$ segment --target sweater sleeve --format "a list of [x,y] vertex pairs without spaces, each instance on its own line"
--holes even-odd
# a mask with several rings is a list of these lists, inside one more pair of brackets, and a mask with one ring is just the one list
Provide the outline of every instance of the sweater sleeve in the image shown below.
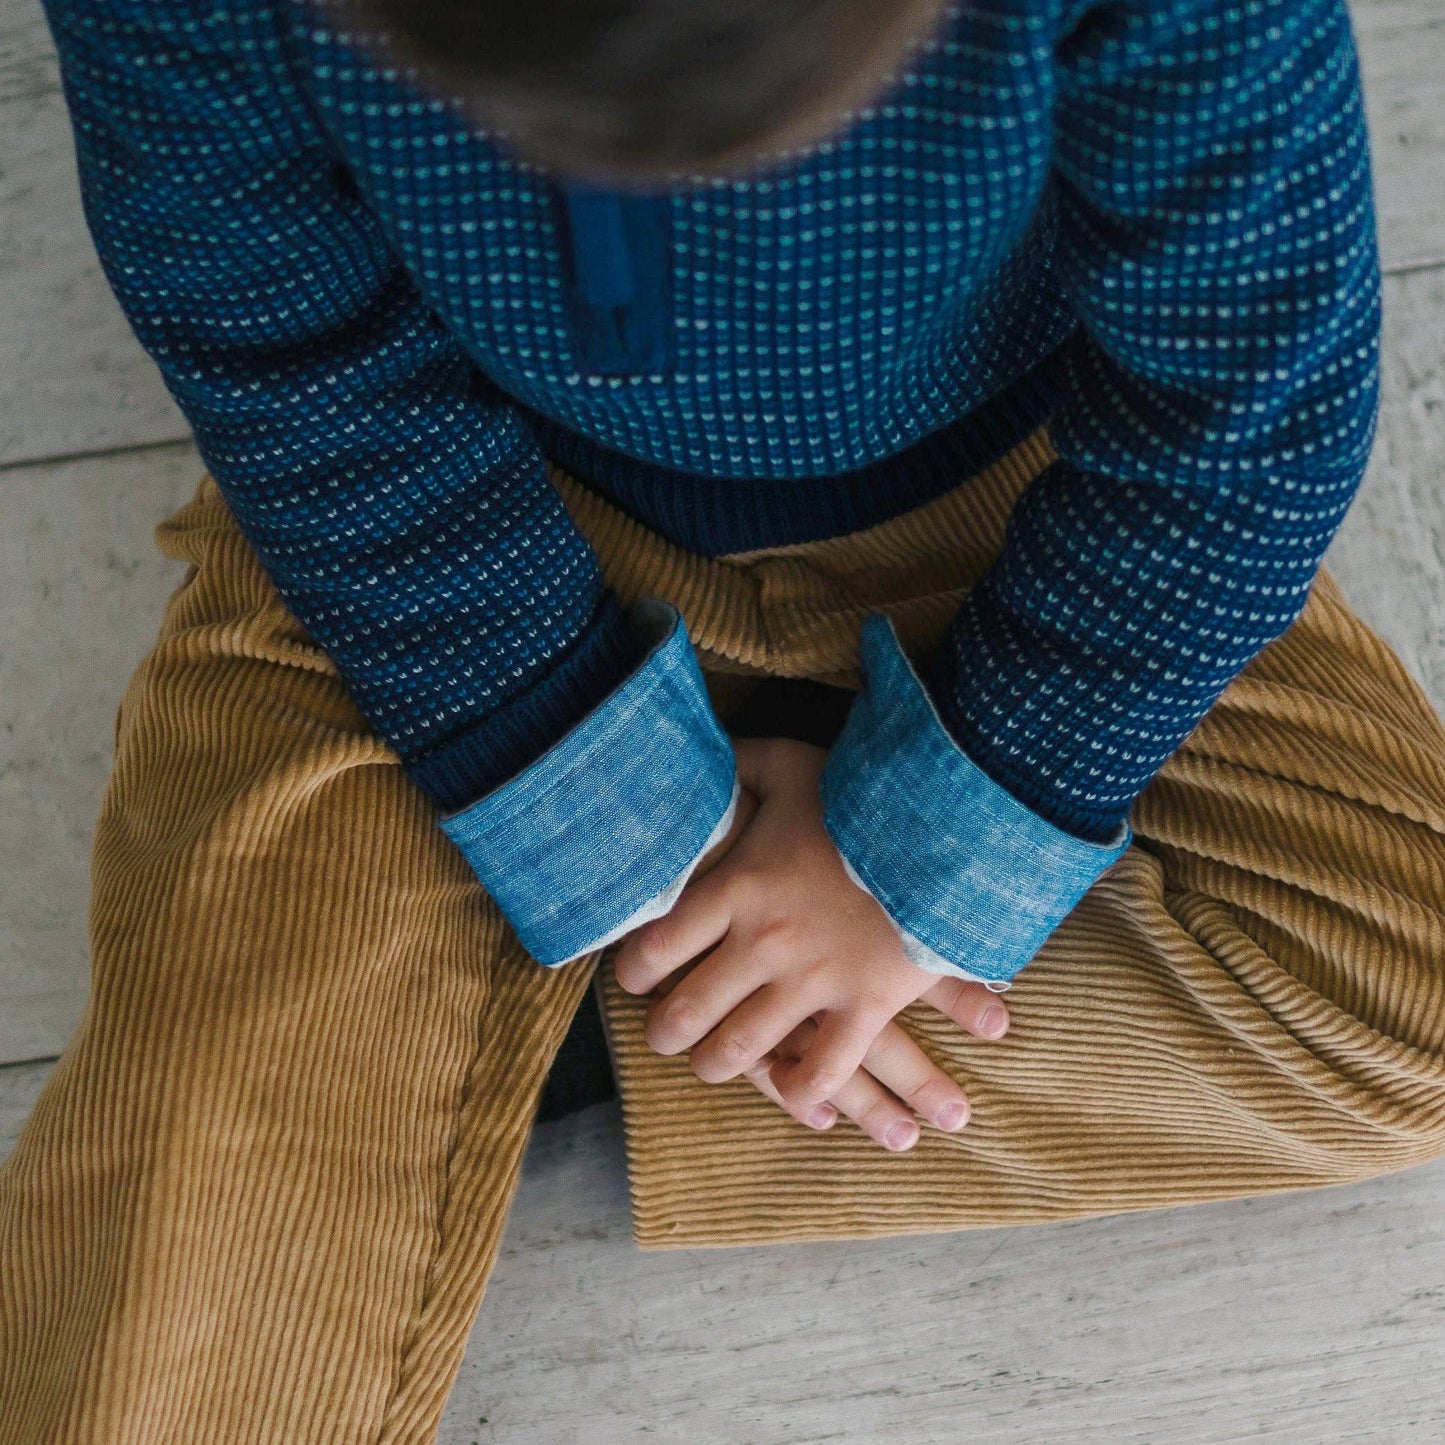
[[[731,751],[709,707],[688,639],[664,618],[629,619],[602,583],[595,555],[574,527],[521,418],[424,303],[301,92],[287,58],[278,7],[263,2],[208,5],[199,0],[46,0],[75,138],[84,209],[103,269],[128,319],[190,423],[202,456],[284,602],[333,661],[359,708],[442,812],[447,829],[540,961],[562,962],[652,907],[702,851],[734,789]],[[606,777],[580,777],[557,749],[586,723],[585,748],[611,759]],[[694,781],[668,808],[647,798],[644,768],[676,769]],[[565,776],[542,834],[517,797]],[[522,876],[540,860],[559,895],[543,899]]]
[[1054,161],[1045,219],[1054,231],[1053,274],[1078,323],[1057,367],[1061,401],[1049,430],[1058,458],[1029,484],[1010,516],[1001,553],[955,615],[944,643],[913,676],[880,616],[865,629],[865,689],[824,775],[830,829],[851,867],[883,904],[926,966],[1007,982],[1130,841],[1129,806],[1235,677],[1302,612],[1314,575],[1360,484],[1373,435],[1378,399],[1379,276],[1367,139],[1353,40],[1343,0],[1081,0],[1066,12],[1057,51]]

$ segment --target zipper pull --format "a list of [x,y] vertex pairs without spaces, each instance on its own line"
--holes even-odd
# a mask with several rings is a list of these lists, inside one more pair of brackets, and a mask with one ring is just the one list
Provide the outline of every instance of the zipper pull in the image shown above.
[[591,374],[636,376],[668,370],[672,359],[672,320],[670,306],[670,205],[667,196],[616,193],[580,183],[563,183],[558,187],[565,214],[572,303],[580,351]]

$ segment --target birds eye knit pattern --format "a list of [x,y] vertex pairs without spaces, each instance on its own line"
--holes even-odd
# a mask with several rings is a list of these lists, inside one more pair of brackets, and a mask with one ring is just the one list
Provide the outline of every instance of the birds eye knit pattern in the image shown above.
[[360,707],[442,809],[463,809],[537,760],[637,668],[641,645],[546,475],[551,456],[692,551],[740,550],[861,527],[942,491],[1047,419],[1058,456],[1017,503],[998,562],[968,596],[921,678],[962,753],[1040,818],[1084,841],[1114,837],[1133,800],[1251,657],[1292,623],[1363,475],[1377,410],[1379,279],[1368,150],[1353,40],[1343,0],[988,0],[946,8],[936,31],[827,142],[769,157],[743,180],[679,176],[651,196],[622,198],[563,183],[525,161],[327,6],[283,0],[46,0],[74,126],[85,209],[106,276],[193,427],[203,457],[286,602],[335,661]]

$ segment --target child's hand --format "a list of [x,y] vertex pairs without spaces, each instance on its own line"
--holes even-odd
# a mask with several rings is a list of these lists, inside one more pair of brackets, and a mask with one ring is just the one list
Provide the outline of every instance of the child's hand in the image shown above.
[[[895,1021],[886,1025],[853,1078],[825,1103],[805,1109],[792,1107],[771,1081],[771,1067],[780,1058],[799,1059],[816,1034],[816,1023],[810,1019],[803,1021],[788,1037],[742,1072],[764,1094],[801,1123],[821,1131],[833,1126],[841,1110],[878,1142],[895,1149],[909,1148],[919,1135],[912,1111],[900,1101],[911,1097],[944,1128],[956,1129],[968,1120],[967,1097],[921,1053]],[[734,820],[727,834],[700,862],[692,877],[694,882],[723,858],[750,824],[759,806],[756,796],[742,787]],[[941,980],[940,985],[923,996],[945,1013],[958,1012],[960,982]],[[653,992],[665,997],[702,961],[700,956],[660,980]],[[945,998],[939,996],[947,989],[954,991]]]
[[[793,1107],[779,1092],[770,1075],[777,1059],[800,1059],[817,1034],[817,1023],[809,1018],[743,1073],[756,1087],[798,1121],[820,1131],[833,1126],[840,1112],[855,1121],[872,1139],[893,1150],[907,1150],[920,1137],[913,1110],[901,1101],[909,1100],[919,1113],[941,1128],[952,1131],[966,1123],[970,1114],[967,1097],[948,1074],[939,1069],[894,1020],[884,1027],[853,1077],[823,1104],[804,1109]],[[968,984],[958,979],[942,979],[922,998],[966,1027],[978,1010],[967,1001]],[[664,995],[684,979],[693,964],[666,978],[657,990]]]
[[[850,1114],[863,1104],[855,1075],[878,1064],[919,1112],[946,1129],[945,1108],[967,1102],[960,1089],[892,1020],[905,1006],[926,995],[969,1031],[987,1038],[980,1021],[987,1007],[1003,1007],[983,985],[926,973],[905,959],[893,924],[874,899],[852,882],[824,825],[817,781],[826,757],[824,750],[787,739],[734,739],[741,787],[757,800],[756,812],[703,862],[669,913],[622,939],[614,960],[618,984],[631,993],[647,993],[680,967],[698,959],[686,977],[649,1009],[647,1042],[663,1055],[690,1050],[693,1071],[709,1083],[746,1073],[764,1088],[760,1064],[786,1110],[808,1123],[815,1107],[831,1099]],[[768,1054],[789,1040],[795,1047],[769,1066]],[[872,1118],[882,1100],[873,1097],[864,1111]],[[816,1018],[816,1037],[798,1027]]]

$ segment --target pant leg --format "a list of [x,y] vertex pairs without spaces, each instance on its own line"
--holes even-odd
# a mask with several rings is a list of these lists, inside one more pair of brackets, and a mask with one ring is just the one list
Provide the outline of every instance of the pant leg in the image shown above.
[[[1445,1154],[1445,724],[1398,658],[1351,610],[1323,568],[1298,619],[1242,672],[1134,804],[1135,844],[1093,886],[1019,977],[1007,997],[1013,1024],[1002,1041],[978,1040],[920,1002],[900,1022],[963,1087],[974,1104],[970,1125],[954,1136],[926,1126],[913,1150],[890,1155],[844,1118],[823,1134],[798,1126],[744,1080],[701,1084],[684,1056],[657,1056],[643,1039],[646,1003],[619,990],[606,955],[600,977],[626,1125],[636,1241],[646,1249],[926,1232],[1061,1219],[1346,1183],[1411,1166]],[[934,644],[961,599],[996,557],[1009,511],[1050,453],[1026,447],[937,501],[859,534],[720,559],[691,558],[563,479],[564,492],[621,595],[660,590],[681,605],[726,719],[738,673],[751,667],[836,682],[856,673],[856,633],[865,609],[888,610],[915,656]]]
[[492,1265],[545,1073],[597,960],[548,971],[527,956],[391,753],[364,723],[331,663],[284,608],[210,479],[156,534],[163,551],[192,565],[168,604],[157,644],[130,681],[117,717],[116,756],[93,847],[92,986],[85,1012],[0,1177],[0,1442],[128,1445],[431,1440]]

